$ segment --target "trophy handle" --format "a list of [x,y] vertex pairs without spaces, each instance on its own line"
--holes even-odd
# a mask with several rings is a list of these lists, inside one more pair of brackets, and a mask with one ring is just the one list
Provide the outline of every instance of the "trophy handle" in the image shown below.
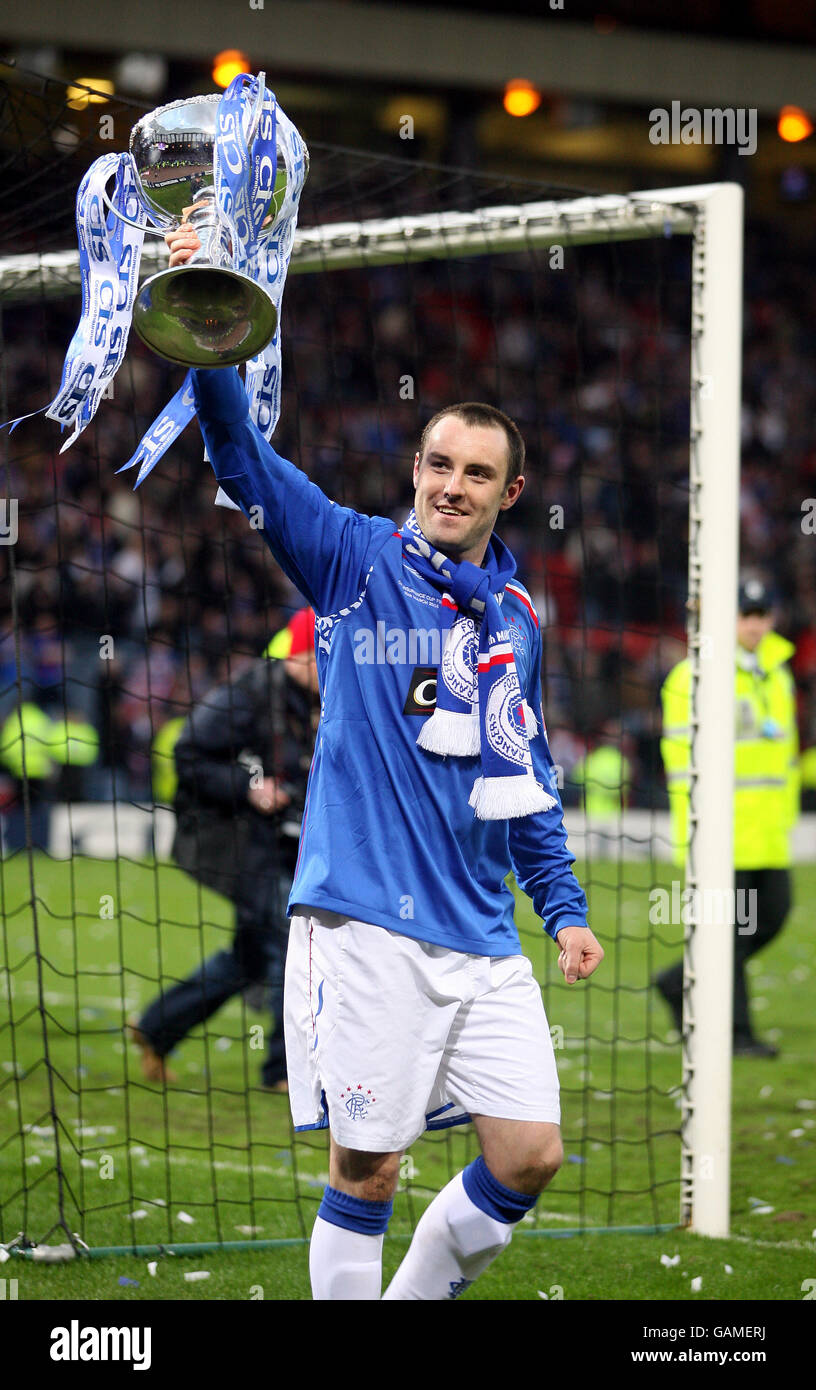
[[[165,224],[157,226],[152,226],[135,222],[125,216],[113,206],[105,188],[102,189],[102,198],[105,205],[119,220],[136,229],[148,233],[164,238],[165,233],[177,225],[174,219],[168,216]],[[149,208],[145,208],[149,215],[157,221],[160,215]]]

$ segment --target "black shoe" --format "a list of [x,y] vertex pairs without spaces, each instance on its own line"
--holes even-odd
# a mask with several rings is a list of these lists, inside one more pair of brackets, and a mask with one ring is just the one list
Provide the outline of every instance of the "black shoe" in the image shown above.
[[779,1049],[771,1044],[749,1036],[735,1036],[733,1042],[733,1055],[763,1058],[776,1058],[779,1054]]
[[674,1028],[682,1035],[682,997],[669,993],[666,989],[661,976],[657,976],[652,979],[652,984],[659,992],[671,1011]]

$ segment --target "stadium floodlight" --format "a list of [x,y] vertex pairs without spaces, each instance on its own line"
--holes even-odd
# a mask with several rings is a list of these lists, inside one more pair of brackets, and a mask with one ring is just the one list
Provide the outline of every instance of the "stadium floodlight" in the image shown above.
[[[690,837],[686,883],[697,903],[733,890],[734,671],[738,556],[743,194],[738,185],[718,183],[633,193],[487,206],[468,212],[442,212],[326,224],[299,229],[289,271],[293,275],[473,256],[495,256],[555,246],[686,236],[692,241],[690,494],[688,577],[688,642],[691,671]],[[733,932],[702,917],[686,925],[683,1038],[681,1220],[700,1233],[723,1237],[729,1231],[732,971]],[[7,302],[62,295],[80,285],[76,252],[0,259],[0,297]],[[165,253],[160,247],[145,250],[145,271],[149,274]]]

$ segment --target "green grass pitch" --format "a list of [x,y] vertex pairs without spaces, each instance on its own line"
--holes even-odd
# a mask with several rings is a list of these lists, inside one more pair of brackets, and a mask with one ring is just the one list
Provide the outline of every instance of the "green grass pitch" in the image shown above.
[[[155,1278],[146,1269],[150,1253],[45,1266],[20,1258],[2,1268],[18,1277],[20,1298],[308,1298],[306,1237],[327,1175],[326,1134],[292,1135],[286,1100],[259,1089],[265,1017],[234,1001],[188,1039],[171,1060],[179,1079],[166,1087],[144,1083],[125,1023],[165,983],[184,977],[200,957],[230,942],[231,907],[168,864],[76,859],[66,863],[18,855],[0,865],[3,926],[0,961],[0,1241],[9,1242],[22,1228],[31,1240],[60,1243],[59,1214],[92,1249],[290,1240],[289,1246],[159,1256]],[[812,1000],[816,946],[809,907],[816,891],[816,866],[796,869],[794,910],[783,934],[749,966],[757,1031],[778,1041],[782,1054],[774,1061],[735,1060],[733,1075],[732,1240],[711,1242],[682,1232],[574,1234],[589,1229],[672,1226],[678,1220],[680,1048],[663,1005],[648,985],[654,972],[677,954],[683,928],[649,925],[649,889],[669,885],[675,871],[663,864],[596,862],[578,868],[607,958],[592,983],[567,988],[556,966],[557,950],[536,926],[528,900],[519,899],[518,924],[544,993],[561,1078],[565,1164],[510,1249],[467,1295],[467,1299],[624,1299],[684,1297],[695,1274],[703,1278],[702,1298],[800,1299],[803,1280],[816,1276],[816,1098],[814,1094]],[[386,1277],[399,1261],[413,1224],[434,1191],[476,1153],[470,1130],[453,1129],[422,1139],[406,1158],[385,1257]],[[190,1269],[208,1270],[208,1280],[184,1281]],[[681,1262],[666,1269],[659,1255],[678,1253]],[[123,1270],[139,1284],[118,1286]]]

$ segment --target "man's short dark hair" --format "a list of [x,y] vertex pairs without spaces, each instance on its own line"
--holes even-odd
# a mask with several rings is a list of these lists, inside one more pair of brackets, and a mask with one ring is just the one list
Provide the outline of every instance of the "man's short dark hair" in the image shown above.
[[451,415],[461,419],[468,427],[498,427],[504,431],[508,446],[508,465],[505,488],[523,473],[526,454],[524,440],[515,422],[501,410],[486,403],[474,402],[465,402],[446,407],[439,411],[428,421],[421,435],[419,452],[421,461],[424,455],[430,433],[439,421]]

